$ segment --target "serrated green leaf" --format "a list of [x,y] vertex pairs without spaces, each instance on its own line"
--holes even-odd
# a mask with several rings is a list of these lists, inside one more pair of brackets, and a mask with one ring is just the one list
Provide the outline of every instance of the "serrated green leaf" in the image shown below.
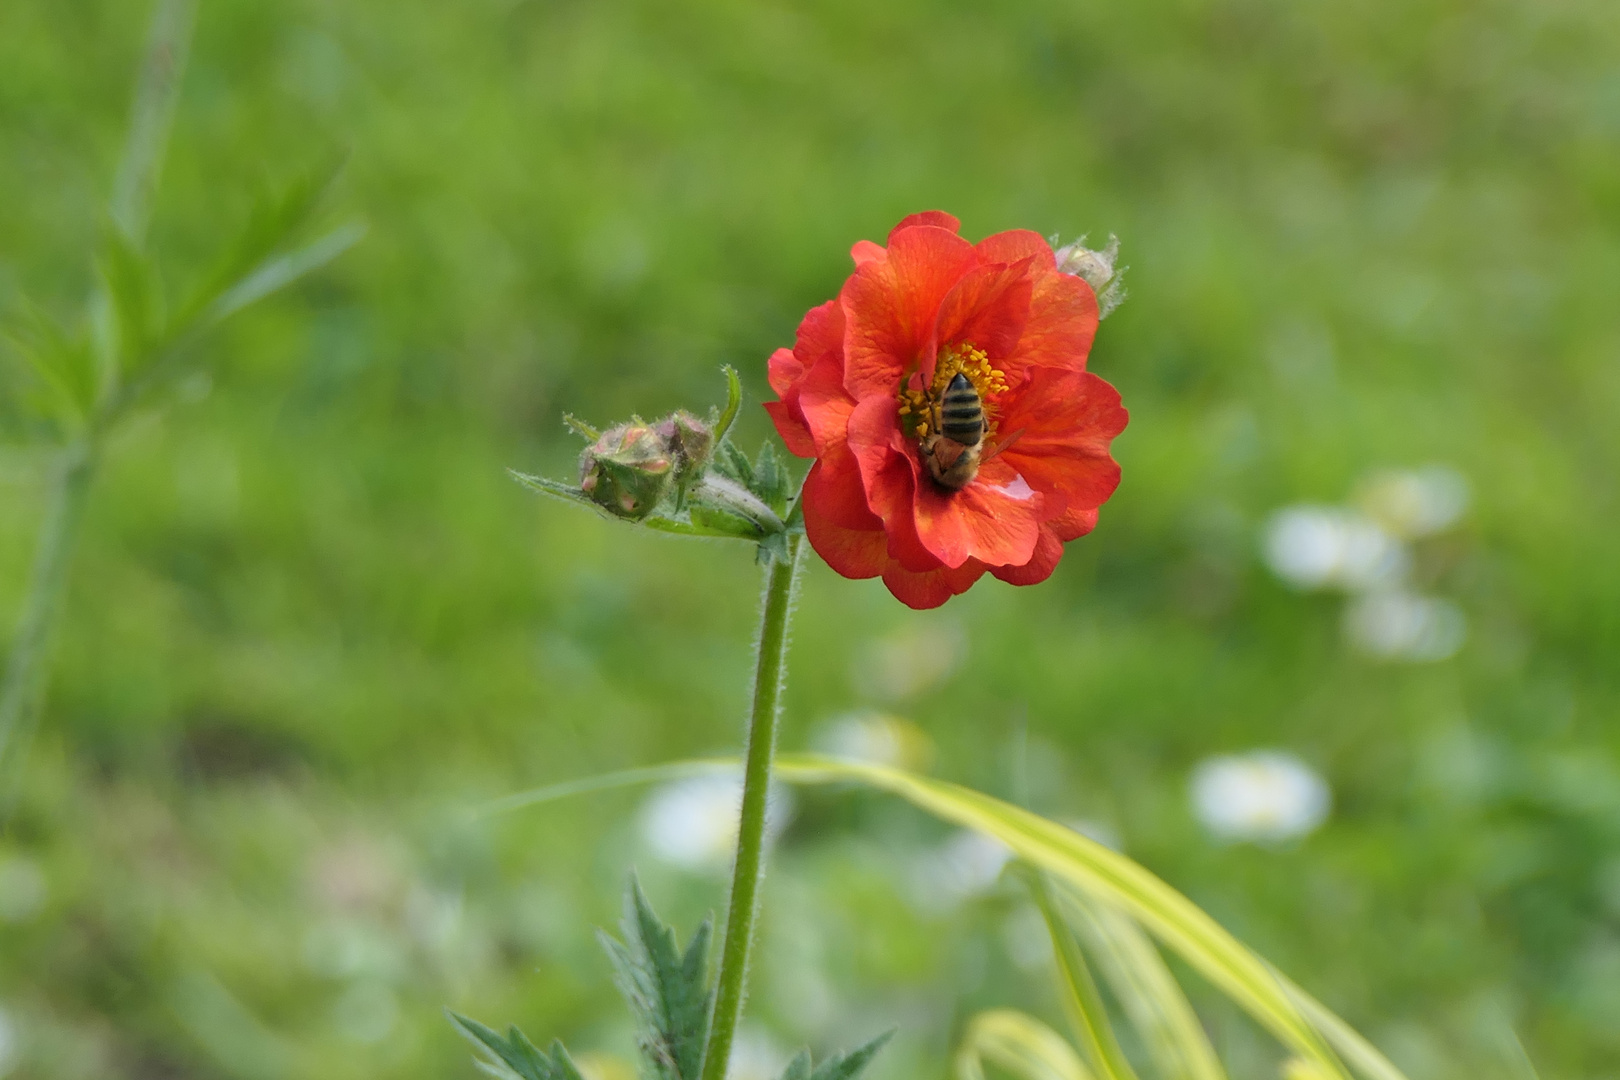
[[511,1026],[505,1039],[487,1026],[450,1011],[449,1016],[467,1038],[494,1056],[494,1060],[522,1080],[584,1080],[560,1041],[553,1041],[549,1054],[538,1050],[517,1026]]
[[751,490],[754,481],[754,473],[752,464],[744,453],[727,438],[718,442],[711,466],[711,470]]
[[658,918],[633,875],[627,889],[622,943],[603,932],[598,935],[614,966],[616,983],[638,1021],[638,1043],[646,1059],[649,1075],[660,1080],[698,1080],[701,1071],[712,999],[707,976],[707,959],[712,920],[704,920],[683,954],[678,950],[674,931]]
[[771,442],[767,441],[762,446],[753,467],[754,481],[750,489],[779,515],[785,513],[788,489],[788,478],[785,466],[778,457]]
[[823,1061],[811,1074],[810,1080],[856,1080],[879,1051],[895,1035],[895,1029],[891,1029],[853,1050],[837,1054]]

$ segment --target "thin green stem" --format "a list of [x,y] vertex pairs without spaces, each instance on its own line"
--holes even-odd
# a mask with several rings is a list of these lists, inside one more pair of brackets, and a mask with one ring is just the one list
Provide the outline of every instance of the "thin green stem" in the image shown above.
[[742,1010],[763,865],[767,800],[789,635],[788,630],[798,570],[801,538],[796,534],[789,538],[787,558],[772,560],[768,568],[757,650],[755,679],[745,764],[745,776],[737,851],[712,1022],[703,1065],[702,1080],[725,1080],[733,1041]]
[[35,728],[44,697],[46,664],[52,632],[61,610],[72,551],[95,466],[95,453],[89,440],[72,443],[60,459],[51,482],[45,516],[18,627],[11,646],[0,695],[0,816],[11,806],[13,783],[20,778],[22,761]]

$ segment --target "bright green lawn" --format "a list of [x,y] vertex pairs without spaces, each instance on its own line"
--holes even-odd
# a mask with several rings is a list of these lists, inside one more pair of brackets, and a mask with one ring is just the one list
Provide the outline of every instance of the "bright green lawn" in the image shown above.
[[[905,611],[876,584],[809,572],[794,647],[784,744],[802,748],[825,718],[863,704],[898,710],[937,740],[937,773],[1011,796],[1026,722],[1035,809],[1108,822],[1138,857],[1375,1038],[1416,1079],[1517,1075],[1495,1031],[1510,1019],[1545,1078],[1620,1076],[1620,506],[1620,7],[1607,0],[1150,0],[1146,3],[864,3],[233,0],[204,4],[155,228],[155,245],[182,274],[201,265],[262,183],[347,151],[334,213],[364,217],[370,238],[314,281],[252,313],[217,342],[217,376],[184,406],[128,427],[96,494],[26,798],[0,852],[42,868],[49,895],[31,917],[0,925],[0,1007],[24,1035],[19,1077],[472,1077],[467,1049],[440,1018],[441,1005],[623,1055],[629,1039],[589,927],[611,922],[628,864],[683,927],[721,900],[721,880],[658,867],[635,837],[636,796],[599,797],[475,827],[458,814],[468,802],[560,778],[736,746],[758,584],[747,550],[649,537],[525,495],[503,469],[571,470],[564,409],[597,421],[717,401],[727,361],[759,400],[765,358],[848,273],[847,246],[919,208],[950,208],[971,237],[1010,227],[1124,239],[1132,299],[1102,327],[1091,368],[1120,387],[1134,420],[1116,446],[1125,484],[1048,585],[1019,591],[990,581],[933,615]],[[1005,959],[1011,888],[944,915],[912,914],[897,863],[939,834],[885,802],[804,795],[767,892],[766,948],[751,1013],[778,1044],[845,1045],[898,1021],[878,1079],[942,1075],[953,1034],[973,1009],[1008,1003],[1057,1016],[1044,978]],[[13,1],[0,6],[0,306],[26,292],[65,312],[82,297],[147,17],[146,3]],[[1473,633],[1455,660],[1403,668],[1359,660],[1340,643],[1337,600],[1289,592],[1258,562],[1258,526],[1281,504],[1342,499],[1369,469],[1437,461],[1460,469],[1476,496],[1434,587],[1463,605]],[[1291,748],[1334,785],[1336,812],[1320,833],[1283,850],[1213,845],[1187,810],[1187,772],[1207,753]],[[0,384],[0,625],[10,629],[37,520],[41,458],[16,421],[14,382]],[[876,700],[858,669],[879,639],[961,632],[968,648],[952,676],[901,700]],[[1239,1075],[1272,1076],[1272,1051],[1210,994],[1206,1019]],[[745,442],[768,431],[748,409]]]

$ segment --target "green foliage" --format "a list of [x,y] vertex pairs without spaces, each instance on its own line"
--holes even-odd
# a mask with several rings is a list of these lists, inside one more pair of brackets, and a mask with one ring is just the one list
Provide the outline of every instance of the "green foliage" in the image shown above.
[[616,983],[638,1021],[638,1042],[653,1080],[696,1080],[700,1076],[713,996],[708,977],[708,950],[713,920],[707,918],[694,934],[683,954],[678,951],[674,931],[657,918],[634,875],[627,889],[621,942],[602,932],[598,935],[613,964]]
[[[491,1053],[497,1061],[522,1080],[584,1080],[560,1040],[553,1042],[549,1053],[538,1050],[515,1025],[510,1028],[505,1038],[483,1024],[452,1012],[450,1016],[454,1024],[477,1045]],[[497,1077],[506,1075],[505,1070],[490,1067],[489,1072]]]

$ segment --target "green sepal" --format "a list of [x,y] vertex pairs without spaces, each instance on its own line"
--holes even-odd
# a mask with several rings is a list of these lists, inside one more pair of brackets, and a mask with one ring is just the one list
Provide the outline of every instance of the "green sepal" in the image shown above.
[[756,552],[756,564],[763,565],[773,561],[787,561],[790,555],[788,541],[790,534],[786,531],[780,531],[767,534],[760,539]]
[[646,1060],[648,1075],[659,1080],[700,1080],[713,996],[708,984],[708,949],[713,919],[706,919],[695,933],[683,955],[678,949],[674,931],[659,919],[632,874],[628,887],[622,924],[623,943],[602,931],[598,935],[615,969],[615,982],[634,1013],[638,1026],[638,1043]]
[[504,1069],[487,1067],[483,1061],[479,1064],[499,1076],[507,1070],[524,1080],[584,1080],[560,1040],[554,1040],[549,1053],[540,1051],[515,1025],[509,1028],[508,1035],[504,1038],[488,1026],[450,1011],[451,1020],[469,1040],[489,1052]]

